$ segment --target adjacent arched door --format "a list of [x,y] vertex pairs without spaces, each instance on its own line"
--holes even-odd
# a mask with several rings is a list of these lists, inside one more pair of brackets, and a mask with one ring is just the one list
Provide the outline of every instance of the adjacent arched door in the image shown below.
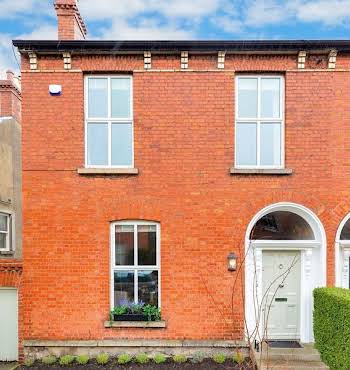
[[336,282],[336,286],[349,289],[350,287],[350,275],[349,271],[350,267],[350,212],[342,221],[339,226],[336,236],[335,251],[335,260]]

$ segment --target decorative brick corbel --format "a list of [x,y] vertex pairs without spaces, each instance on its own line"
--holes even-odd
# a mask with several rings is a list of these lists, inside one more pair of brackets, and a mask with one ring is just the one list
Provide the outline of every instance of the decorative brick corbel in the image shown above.
[[181,69],[187,69],[188,67],[188,51],[182,51],[181,54]]
[[306,51],[299,51],[298,56],[298,69],[303,69],[305,68],[306,56]]
[[36,53],[33,52],[29,52],[28,55],[29,56],[30,70],[37,70],[38,68],[37,56]]
[[225,56],[226,52],[224,51],[219,51],[218,54],[217,68],[220,69],[224,69],[225,67]]
[[144,51],[144,69],[151,69],[152,67],[152,56],[150,51]]
[[330,51],[328,55],[328,69],[334,69],[336,68],[336,64],[337,50],[334,49]]
[[63,53],[64,69],[66,70],[70,70],[71,68],[71,53],[67,52],[65,52]]

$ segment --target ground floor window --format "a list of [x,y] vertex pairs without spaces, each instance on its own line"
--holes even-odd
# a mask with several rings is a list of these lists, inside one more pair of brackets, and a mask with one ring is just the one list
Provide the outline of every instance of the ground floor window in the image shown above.
[[129,302],[150,304],[155,306],[159,306],[160,254],[160,228],[158,223],[142,221],[124,221],[112,223],[112,233],[111,237],[112,245],[112,302],[114,306],[120,305]]

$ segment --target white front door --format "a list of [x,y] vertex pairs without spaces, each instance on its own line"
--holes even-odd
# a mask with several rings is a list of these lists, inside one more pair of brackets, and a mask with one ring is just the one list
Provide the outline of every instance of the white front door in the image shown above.
[[300,275],[300,251],[263,251],[262,258],[262,264],[263,268],[262,277],[262,312],[263,336],[267,339],[299,339],[300,337]]
[[4,289],[0,289],[0,361],[18,361],[18,308],[17,289],[6,288]]

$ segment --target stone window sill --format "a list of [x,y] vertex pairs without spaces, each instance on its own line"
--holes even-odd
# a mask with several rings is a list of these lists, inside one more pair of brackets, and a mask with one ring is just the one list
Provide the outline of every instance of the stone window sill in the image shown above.
[[284,169],[249,169],[231,168],[230,170],[230,174],[233,175],[291,175],[293,172],[293,170],[288,168]]
[[77,171],[79,175],[138,175],[139,171],[137,168],[78,168]]
[[106,328],[166,328],[166,322],[164,321],[105,321],[104,326]]
[[13,251],[0,251],[0,255],[4,255],[13,256],[15,252]]

